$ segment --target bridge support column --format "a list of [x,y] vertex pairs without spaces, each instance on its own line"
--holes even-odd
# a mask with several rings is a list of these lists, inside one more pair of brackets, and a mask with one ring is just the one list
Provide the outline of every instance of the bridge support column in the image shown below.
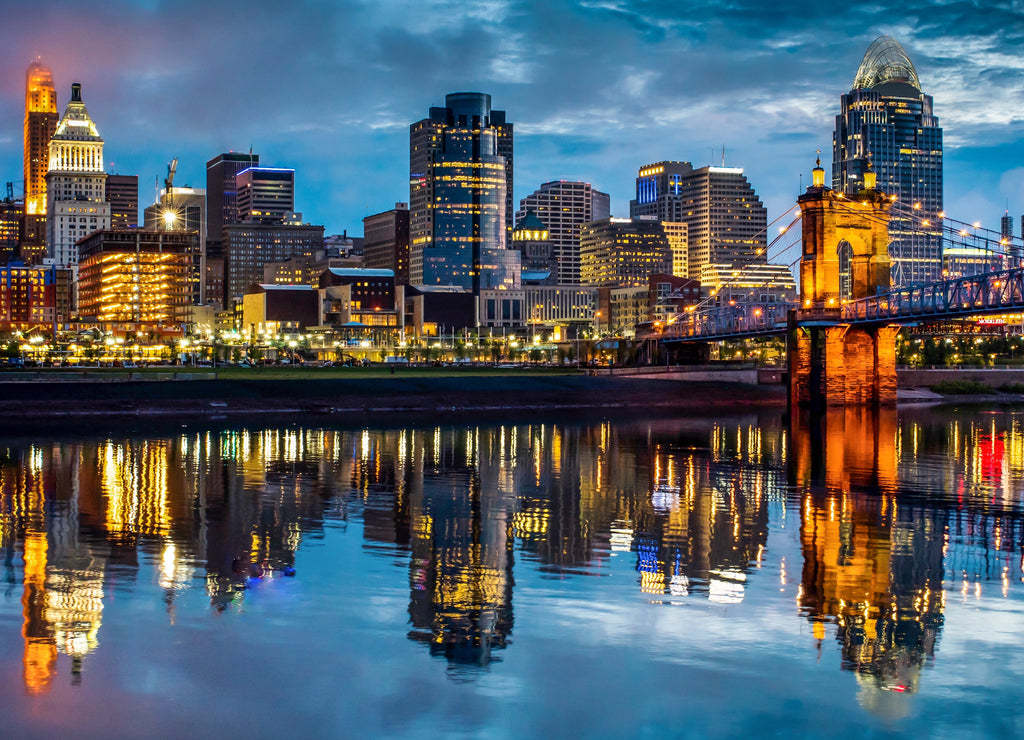
[[900,327],[857,328],[847,324],[807,325],[799,326],[795,320],[791,322],[788,350],[790,406],[803,405],[827,407],[869,405],[891,406],[896,404],[895,339]]
[[896,339],[901,327],[897,326],[880,327],[875,331],[874,358],[875,395],[874,402],[882,406],[892,406],[896,404],[897,379],[896,374]]

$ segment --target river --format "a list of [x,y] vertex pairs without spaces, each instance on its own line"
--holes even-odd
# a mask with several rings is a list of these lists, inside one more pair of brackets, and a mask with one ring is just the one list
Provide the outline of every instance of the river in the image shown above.
[[4,579],[0,599],[1,726],[3,735],[25,737],[247,736],[546,737],[1000,737],[1024,734],[1024,570],[1024,409],[938,408],[835,412],[817,420],[770,411],[740,416],[400,427],[244,426],[94,434],[50,441],[0,437],[0,542]]

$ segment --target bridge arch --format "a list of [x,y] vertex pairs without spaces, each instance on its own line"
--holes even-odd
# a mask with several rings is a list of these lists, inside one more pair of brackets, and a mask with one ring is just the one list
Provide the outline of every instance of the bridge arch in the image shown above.
[[853,279],[853,269],[854,249],[848,240],[842,238],[836,250],[837,254],[839,277],[839,297],[842,302],[849,301],[852,297]]

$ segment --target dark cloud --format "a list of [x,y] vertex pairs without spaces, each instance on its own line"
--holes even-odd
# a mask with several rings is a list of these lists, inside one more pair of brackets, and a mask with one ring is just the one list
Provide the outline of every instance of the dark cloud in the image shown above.
[[225,150],[255,150],[269,164],[297,168],[298,208],[331,231],[361,231],[361,217],[407,199],[408,126],[454,90],[483,89],[516,125],[516,196],[521,197],[546,180],[582,178],[611,193],[615,213],[626,213],[637,166],[660,158],[718,162],[724,145],[728,164],[743,167],[774,215],[788,208],[819,147],[829,162],[833,117],[867,46],[876,35],[889,32],[904,44],[936,105],[949,147],[945,200],[951,214],[958,200],[989,212],[971,218],[994,219],[1020,190],[1016,176],[1002,177],[1017,164],[997,155],[1001,148],[1017,151],[1023,138],[1024,63],[1019,57],[1024,21],[1018,2],[929,2],[833,4],[807,1],[714,0],[697,4],[667,0],[364,0],[222,3],[195,0],[89,3],[57,1],[39,7],[5,7],[5,41],[0,55],[8,74],[0,80],[0,179],[20,180],[24,69],[37,53],[53,68],[63,106],[71,80],[83,82],[85,99],[107,143],[106,156],[119,172],[139,173],[144,204],[171,157],[179,157],[179,181],[203,186],[206,160]]

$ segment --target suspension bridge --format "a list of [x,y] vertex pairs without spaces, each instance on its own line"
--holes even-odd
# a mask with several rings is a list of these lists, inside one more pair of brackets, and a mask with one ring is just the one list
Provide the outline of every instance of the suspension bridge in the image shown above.
[[[795,220],[781,231],[780,237],[801,222],[800,254],[789,268],[799,265],[800,289],[799,301],[739,302],[717,303],[713,295],[696,306],[672,316],[655,338],[664,345],[698,344],[777,335],[787,335],[790,404],[841,406],[867,404],[894,405],[896,396],[895,339],[903,326],[1024,310],[1024,271],[1021,244],[1014,239],[940,214],[928,218],[913,204],[902,203],[876,189],[874,176],[866,178],[866,188],[854,197],[824,187],[824,171],[817,165],[812,186],[797,199]],[[917,233],[935,240],[943,252],[957,255],[953,277],[936,265],[942,278],[931,283],[894,288],[891,284],[890,222],[896,220],[902,233]]]

